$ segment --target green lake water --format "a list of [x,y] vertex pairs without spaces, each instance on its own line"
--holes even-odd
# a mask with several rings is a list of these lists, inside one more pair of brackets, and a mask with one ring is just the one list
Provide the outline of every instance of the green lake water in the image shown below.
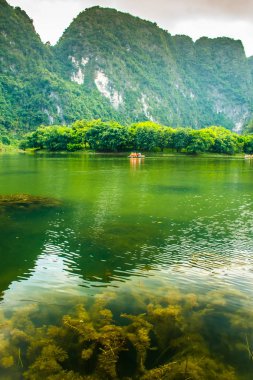
[[[8,205],[0,210],[0,325],[0,379],[118,379],[237,379],[250,380],[253,376],[253,161],[235,158],[173,157],[148,157],[143,160],[130,160],[124,156],[69,154],[45,154],[29,155],[0,155],[0,195],[28,194],[57,200],[55,207],[33,207]],[[124,348],[120,354],[105,341],[106,326],[120,326]],[[71,341],[50,335],[48,331],[49,326],[62,327],[62,317],[68,314],[70,323],[65,321],[64,328],[77,335]],[[43,344],[49,347],[53,339],[68,352],[68,359],[58,359],[56,352],[46,353],[42,348]],[[111,364],[117,361],[116,372],[103,368],[101,356],[109,346],[111,353]],[[88,332],[80,333],[91,322],[100,333],[85,340]],[[51,356],[57,365],[43,369],[38,363],[38,357],[49,362]],[[136,320],[121,315],[125,313],[135,316]],[[36,342],[48,340],[35,348],[34,337]],[[77,304],[86,308],[81,311],[76,311]],[[159,368],[160,374],[151,371]]]

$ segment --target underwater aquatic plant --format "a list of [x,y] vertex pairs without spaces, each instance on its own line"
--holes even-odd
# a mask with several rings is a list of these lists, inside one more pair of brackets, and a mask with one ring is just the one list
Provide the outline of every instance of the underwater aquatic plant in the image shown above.
[[142,374],[146,372],[145,364],[147,353],[151,343],[149,334],[153,326],[145,319],[145,315],[143,314],[136,316],[125,314],[121,314],[121,317],[126,318],[132,322],[125,329],[126,338],[131,342],[136,350],[137,360],[137,369],[136,367],[137,374]]
[[[230,293],[217,294],[217,300],[223,298],[222,302],[215,301],[213,293],[196,297],[194,294],[178,294],[176,302],[172,302],[167,295],[159,297],[149,296],[143,313],[135,315],[123,313],[116,315],[110,306],[110,302],[115,299],[115,295],[106,297],[106,291],[104,295],[77,306],[73,312],[63,316],[58,315],[58,323],[52,324],[38,323],[37,315],[41,312],[39,305],[31,305],[15,312],[7,317],[1,314],[0,355],[0,377],[4,379],[51,380],[152,380],[190,380],[230,380],[247,379],[246,375],[238,371],[238,363],[234,366],[234,355],[240,355],[248,361],[247,372],[253,371],[252,357],[248,357],[252,349],[252,335],[253,327],[251,310],[239,309],[237,315],[224,311],[223,306]],[[223,324],[233,328],[237,338],[236,344],[232,347],[230,341],[229,330],[223,329],[220,336],[212,336],[217,332],[208,330],[206,322],[218,317],[223,319]],[[218,348],[214,338],[223,340],[218,343],[223,349]]]
[[31,194],[13,194],[9,195],[0,195],[0,206],[2,210],[6,209],[11,210],[30,210],[40,208],[47,208],[56,207],[60,205],[60,201],[54,198],[48,197],[29,195]]

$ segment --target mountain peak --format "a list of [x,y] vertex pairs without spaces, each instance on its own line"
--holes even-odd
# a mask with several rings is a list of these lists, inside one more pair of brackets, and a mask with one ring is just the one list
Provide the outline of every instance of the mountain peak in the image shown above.
[[208,125],[221,125],[239,130],[252,115],[253,93],[253,76],[252,59],[248,60],[245,56],[241,42],[226,37],[211,39],[204,36],[194,43],[190,37],[182,35],[173,36],[153,23],[113,9],[97,6],[86,9],[77,16],[63,34],[56,46],[52,47],[42,44],[33,27],[32,22],[20,8],[13,8],[7,4],[5,0],[0,0],[3,9],[0,20],[1,70],[4,74],[0,80],[0,100],[3,105],[2,116],[12,125],[17,120],[23,125],[35,126],[39,124],[70,123],[77,119],[105,118],[125,122],[151,120],[165,125],[201,127]]

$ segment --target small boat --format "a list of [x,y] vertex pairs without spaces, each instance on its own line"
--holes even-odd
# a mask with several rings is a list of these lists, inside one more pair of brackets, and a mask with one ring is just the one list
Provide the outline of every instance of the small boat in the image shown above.
[[127,157],[130,158],[146,158],[144,157],[146,156],[141,153],[133,152]]
[[253,155],[247,154],[245,154],[244,158],[247,159],[253,159]]

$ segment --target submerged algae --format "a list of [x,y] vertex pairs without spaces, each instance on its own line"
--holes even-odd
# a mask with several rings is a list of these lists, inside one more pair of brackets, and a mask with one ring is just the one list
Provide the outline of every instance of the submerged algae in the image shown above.
[[36,196],[27,194],[14,194],[10,195],[0,195],[0,207],[4,209],[27,210],[31,210],[43,207],[48,208],[59,206],[60,204],[59,200],[49,197]]
[[[218,294],[216,300],[212,291],[208,295],[183,294],[175,291],[176,298],[171,303],[171,294],[159,298],[151,296],[143,312],[137,315],[118,314],[109,306],[114,295],[105,293],[101,296],[76,307],[75,312],[59,317],[57,324],[36,324],[39,306],[33,306],[15,312],[8,318],[2,314],[2,332],[0,338],[0,378],[19,379],[24,378],[28,380],[56,379],[76,380],[80,379],[93,380],[128,380],[132,379],[149,380],[161,379],[187,380],[213,380],[218,378],[222,380],[248,379],[253,372],[253,361],[249,354],[253,327],[251,321],[252,313],[244,309],[239,311],[238,315],[231,313],[224,314],[222,303],[217,302],[218,298],[228,299],[229,293]],[[228,330],[210,330],[206,323],[208,319],[217,318],[217,316],[227,324],[237,338],[232,344]],[[248,377],[240,373],[241,368],[235,360],[239,355],[248,361]]]

